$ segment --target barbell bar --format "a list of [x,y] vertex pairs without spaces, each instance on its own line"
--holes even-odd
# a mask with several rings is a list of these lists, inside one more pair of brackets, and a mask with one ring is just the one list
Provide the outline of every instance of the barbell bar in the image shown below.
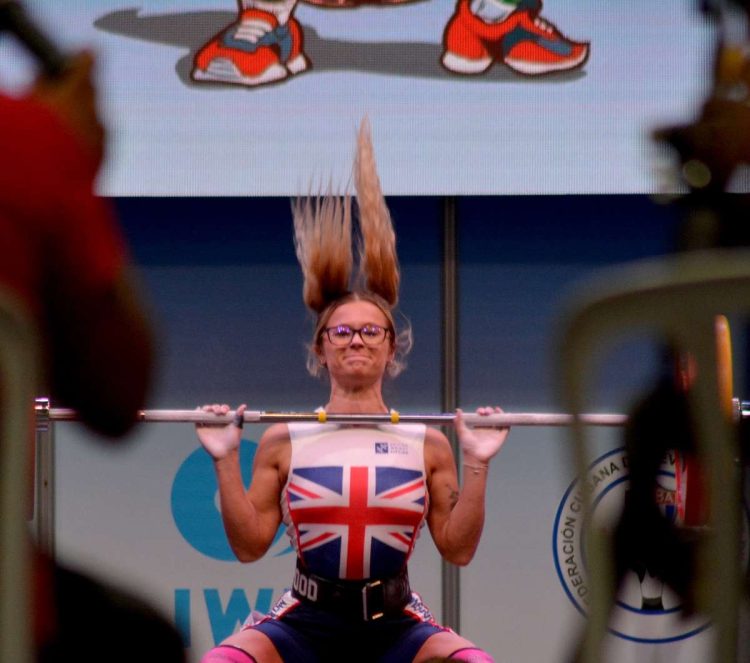
[[[416,423],[442,426],[453,425],[456,415],[452,413],[424,414],[402,414],[394,410],[387,414],[340,414],[319,412],[274,412],[245,410],[243,417],[244,423],[255,424],[288,423],[295,422],[355,424],[383,424]],[[463,417],[469,427],[478,427],[548,426],[552,427],[571,426],[576,420],[576,415],[563,413],[533,413],[526,412],[493,414],[484,416],[466,412]],[[227,424],[234,421],[235,411],[220,415],[198,409],[188,410],[154,410],[139,410],[136,421],[162,423],[187,423],[211,425]],[[80,418],[74,409],[50,407],[48,399],[37,399],[35,408],[38,421],[76,421]],[[577,416],[582,424],[593,426],[616,427],[626,425],[628,418],[627,414],[605,413],[585,413]],[[750,402],[733,399],[733,409],[736,420],[750,417]]]

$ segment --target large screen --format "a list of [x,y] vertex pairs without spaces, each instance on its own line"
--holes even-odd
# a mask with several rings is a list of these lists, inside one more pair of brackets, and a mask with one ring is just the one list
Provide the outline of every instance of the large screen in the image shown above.
[[[663,154],[649,137],[653,128],[694,118],[710,77],[712,33],[692,0],[543,0],[477,0],[183,0],[26,0],[26,10],[66,48],[93,47],[99,55],[98,79],[103,110],[110,132],[108,159],[99,182],[99,193],[111,196],[292,195],[329,185],[348,186],[357,123],[369,116],[384,191],[389,195],[565,194],[570,193],[651,193],[663,188],[658,175]],[[0,87],[12,92],[23,88],[33,68],[11,38],[0,38]]]

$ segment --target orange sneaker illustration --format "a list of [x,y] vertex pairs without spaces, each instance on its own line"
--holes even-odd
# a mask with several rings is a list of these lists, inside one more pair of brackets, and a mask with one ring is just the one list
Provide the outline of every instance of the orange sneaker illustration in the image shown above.
[[[563,35],[554,24],[541,17],[542,0],[458,0],[457,6],[444,31],[441,64],[449,72],[462,75],[477,75],[485,72],[497,61],[520,74],[534,76],[571,70],[583,66],[589,55],[589,43],[572,40]],[[238,19],[211,39],[196,55],[191,76],[196,81],[213,81],[253,87],[278,82],[309,69],[311,64],[303,49],[303,31],[293,15],[298,0],[242,0]],[[412,0],[304,0],[309,3],[329,6],[354,7],[363,4],[395,4]]]
[[287,21],[282,24],[276,14],[257,8],[252,8],[241,11],[238,21],[215,36],[195,56],[192,78],[197,81],[210,81],[230,83],[248,86],[256,86],[276,82],[309,69],[310,64],[303,50],[303,33],[298,23],[294,18],[287,16]]
[[489,69],[494,62],[501,62],[516,72],[524,75],[533,76],[571,70],[583,66],[589,55],[589,43],[569,40],[551,23],[540,16],[542,0],[459,0],[454,14],[446,26],[443,38],[444,51],[440,63],[452,73],[467,75],[481,74]]

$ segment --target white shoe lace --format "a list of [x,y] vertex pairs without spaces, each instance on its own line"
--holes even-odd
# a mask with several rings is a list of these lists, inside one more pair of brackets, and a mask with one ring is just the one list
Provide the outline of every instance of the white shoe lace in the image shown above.
[[541,30],[551,35],[555,34],[556,30],[555,26],[551,23],[547,21],[540,16],[536,16],[533,21],[534,25]]
[[269,22],[256,18],[252,18],[241,21],[233,36],[235,39],[247,41],[251,43],[256,43],[266,34],[272,30],[272,26]]

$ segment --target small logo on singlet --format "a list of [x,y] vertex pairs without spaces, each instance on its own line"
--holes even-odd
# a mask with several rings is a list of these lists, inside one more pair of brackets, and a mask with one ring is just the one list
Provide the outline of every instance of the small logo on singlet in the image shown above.
[[375,442],[375,454],[395,454],[408,455],[408,444],[401,442]]

